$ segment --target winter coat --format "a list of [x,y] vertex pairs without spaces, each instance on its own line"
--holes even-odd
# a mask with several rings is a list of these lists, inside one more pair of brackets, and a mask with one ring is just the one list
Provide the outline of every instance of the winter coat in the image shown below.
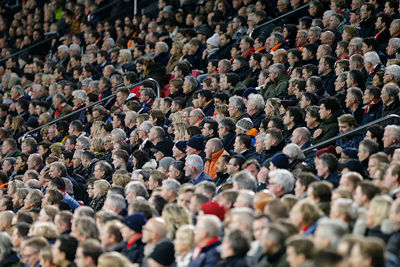
[[205,164],[204,167],[204,172],[208,175],[213,179],[215,179],[217,176],[217,163],[220,157],[224,155],[229,155],[229,153],[223,149],[221,150],[216,152],[211,155],[211,159],[208,159]]
[[202,248],[201,251],[200,255],[195,259],[192,258],[192,260],[189,265],[189,267],[215,267],[218,262],[219,262],[220,258],[220,252],[218,248],[221,244],[221,243],[222,242],[218,241],[207,246]]
[[326,140],[337,135],[339,131],[337,118],[344,113],[340,110],[333,112],[333,113],[330,118],[322,120],[320,125],[319,128],[322,129],[322,133],[316,138],[312,141],[312,144],[316,144]]
[[283,74],[276,78],[276,79],[272,84],[265,89],[266,88],[263,88],[261,93],[263,94],[265,100],[266,99],[267,99],[280,96],[283,95],[285,95],[288,87],[289,76],[287,74]]

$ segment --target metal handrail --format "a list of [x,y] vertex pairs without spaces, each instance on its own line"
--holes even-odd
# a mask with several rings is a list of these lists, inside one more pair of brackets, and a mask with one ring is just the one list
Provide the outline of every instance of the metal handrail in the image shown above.
[[[108,100],[116,96],[116,91],[115,93],[102,99],[95,102],[79,109],[74,111],[59,118],[55,119],[50,122],[47,123],[27,132],[23,135],[22,139],[23,141],[26,137],[28,135],[41,130],[41,129],[53,124],[70,117],[82,111]],[[144,80],[135,84],[134,85],[133,87],[140,85],[147,81],[149,81],[155,83],[157,87],[157,94],[159,97],[160,93],[160,86],[158,82],[154,79],[152,78],[148,78]]]
[[0,62],[3,62],[9,59],[10,58],[17,56],[38,46],[42,45],[47,42],[50,41],[55,38],[59,36],[59,34],[57,33],[52,34],[54,35],[46,35],[49,37],[36,43],[28,47],[18,51],[10,55],[0,59]]
[[99,9],[94,10],[92,14],[95,14],[100,12],[108,8],[121,1],[122,0],[118,0],[114,1],[110,3],[105,5],[105,6],[97,8]]
[[321,142],[315,145],[309,147],[302,150],[304,154],[311,152],[315,149],[322,147],[323,147],[336,141],[340,139],[351,135],[359,132],[375,124],[378,124],[382,122],[386,121],[390,119],[399,119],[400,121],[400,116],[395,114],[391,114],[387,116],[376,120],[366,124],[358,127],[350,131],[331,138],[327,140]]
[[295,13],[308,7],[309,5],[310,4],[306,4],[296,9],[290,11],[282,15],[272,19],[260,25],[256,26],[253,30],[250,35],[251,38],[253,33],[256,29],[257,29],[261,28],[267,25],[275,22],[283,18],[287,17],[287,16]]

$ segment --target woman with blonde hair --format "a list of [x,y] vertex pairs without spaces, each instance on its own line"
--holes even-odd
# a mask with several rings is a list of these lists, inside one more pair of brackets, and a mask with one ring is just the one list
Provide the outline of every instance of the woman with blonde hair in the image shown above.
[[101,158],[104,154],[104,143],[102,139],[97,137],[90,140],[90,150],[94,152],[96,156],[96,158]]
[[18,141],[19,138],[23,136],[23,135],[26,131],[25,124],[25,120],[21,117],[14,117],[13,119],[12,117],[11,130],[12,132],[11,137]]
[[95,137],[101,136],[102,132],[102,128],[104,124],[104,122],[100,121],[94,121],[92,124],[91,128],[90,129],[90,137],[91,139]]
[[104,179],[100,179],[96,181],[95,181],[93,185],[93,198],[89,204],[89,206],[93,208],[96,212],[102,209],[103,206],[107,196],[107,192],[110,188],[111,187],[109,183],[109,182]]
[[219,104],[215,109],[215,114],[214,118],[219,122],[222,118],[229,117],[228,106],[227,104]]
[[63,144],[58,142],[59,143],[55,143],[51,145],[50,146],[51,156],[54,156],[59,158],[64,150],[65,150],[65,148]]
[[268,118],[279,117],[280,115],[280,109],[281,103],[280,99],[276,98],[269,98],[266,102],[264,111],[266,115]]
[[189,265],[191,258],[193,254],[193,250],[195,245],[194,238],[194,233],[195,229],[193,225],[182,225],[176,232],[176,236],[174,240],[175,252],[175,256],[177,267],[185,267]]
[[178,228],[183,225],[188,224],[190,224],[191,220],[191,216],[187,208],[174,203],[169,203],[171,204],[168,204],[164,207],[162,212],[162,216],[166,223],[167,224],[168,232],[170,239],[174,239],[175,238],[175,234]]
[[108,252],[104,253],[99,257],[98,262],[98,267],[133,267],[133,265],[129,260],[128,258],[124,256],[121,253],[113,251],[115,252]]
[[51,243],[55,241],[55,240],[58,236],[58,232],[56,227],[54,223],[50,222],[35,222],[33,226],[30,230],[30,236],[40,236],[45,238]]
[[185,135],[187,127],[186,123],[182,122],[179,122],[175,124],[174,129],[174,141],[177,142],[185,139]]
[[171,56],[166,67],[167,73],[171,73],[179,62],[180,58],[181,58],[183,53],[182,52],[184,44],[181,42],[178,41],[173,43],[170,52]]
[[389,233],[384,231],[389,222],[388,219],[389,214],[392,200],[389,196],[385,195],[378,195],[373,198],[370,203],[367,210],[366,215],[367,229],[364,236],[373,236],[378,237],[382,239],[387,242],[389,237]]

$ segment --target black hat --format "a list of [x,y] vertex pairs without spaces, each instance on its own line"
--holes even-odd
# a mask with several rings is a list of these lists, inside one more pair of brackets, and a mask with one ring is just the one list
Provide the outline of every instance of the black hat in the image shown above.
[[157,143],[157,145],[153,148],[152,149],[153,152],[155,152],[159,151],[163,153],[165,157],[166,156],[172,156],[172,153],[173,143],[168,140],[164,140],[162,141]]
[[165,266],[169,266],[173,264],[175,260],[175,255],[174,246],[172,242],[168,240],[164,240],[156,244],[156,245],[153,250],[149,257],[161,265]]
[[125,217],[123,221],[123,225],[124,224],[129,228],[134,231],[141,234],[143,226],[146,224],[147,220],[143,213],[141,212],[136,212],[131,215]]
[[176,142],[175,145],[180,151],[185,152],[186,152],[187,142],[184,140],[183,140]]
[[204,150],[204,143],[205,139],[203,135],[199,134],[191,137],[187,143],[187,146],[191,147],[197,150]]
[[351,171],[353,171],[357,172],[361,174],[363,174],[365,170],[364,167],[364,166],[359,160],[355,159],[351,159],[347,161],[342,163],[339,163],[339,166],[343,169],[347,168],[348,169]]
[[53,184],[57,187],[57,189],[61,190],[65,190],[65,183],[63,179],[59,177],[52,179],[51,182]]
[[25,122],[26,127],[37,128],[39,125],[37,117],[32,116],[30,117],[29,118],[26,123]]

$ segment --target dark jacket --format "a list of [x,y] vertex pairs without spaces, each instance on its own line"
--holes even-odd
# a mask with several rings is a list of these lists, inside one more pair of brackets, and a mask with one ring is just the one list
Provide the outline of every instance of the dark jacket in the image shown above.
[[3,260],[0,261],[0,267],[24,267],[24,265],[21,260],[18,256],[16,252],[11,252],[11,254],[6,255]]
[[140,238],[129,248],[126,247],[127,243],[125,242],[124,241],[124,245],[121,251],[122,255],[126,256],[132,263],[136,263],[141,264],[143,259],[144,253],[144,243],[142,242],[142,238]]
[[363,109],[364,113],[363,114],[362,122],[361,124],[363,125],[373,121],[382,117],[383,107],[384,109],[383,104],[381,100],[380,99],[377,103],[373,104],[369,107],[368,113],[366,113],[366,110],[367,106],[364,106]]
[[381,229],[381,225],[379,225],[373,228],[367,228],[366,233],[365,231],[365,236],[369,237],[374,236],[372,237],[377,237],[381,239],[386,243],[389,239],[390,235],[388,234],[383,233]]
[[192,260],[189,265],[189,267],[212,267],[216,266],[220,259],[220,252],[218,248],[221,244],[221,243],[222,242],[218,241],[207,246],[202,248],[200,254],[196,259],[192,259]]
[[213,99],[203,108],[202,109],[202,110],[204,113],[206,117],[213,117],[214,113],[214,101]]
[[369,37],[374,35],[375,27],[375,19],[373,15],[366,21],[361,21],[360,24],[359,36],[363,38]]
[[321,75],[321,78],[323,86],[326,90],[328,94],[332,96],[336,94],[335,87],[334,83],[336,79],[335,71],[334,73],[333,69],[331,72],[326,75]]
[[385,30],[379,34],[377,34],[376,39],[377,43],[379,47],[379,50],[383,52],[386,52],[386,48],[388,44],[388,42],[391,37],[389,30],[390,29],[387,29]]
[[169,59],[170,58],[168,53],[164,52],[159,55],[154,57],[154,61],[159,64],[166,66],[167,66]]
[[[385,117],[391,114],[395,114],[400,115],[400,102],[398,98],[396,98],[394,102],[389,105],[384,105],[382,113],[382,117]],[[388,125],[394,124],[397,122],[398,124],[398,120],[389,120],[379,124],[382,125],[384,127]]]
[[286,260],[286,248],[284,247],[282,247],[278,252],[272,255],[264,255],[258,265],[258,267],[289,267],[289,265]]
[[250,265],[248,262],[246,257],[232,256],[227,258],[226,258],[219,261],[216,266],[219,267],[250,267]]
[[387,252],[393,254],[397,259],[397,261],[400,261],[400,249],[399,251],[400,243],[400,229],[391,234],[387,244]]
[[322,120],[320,125],[319,128],[322,129],[322,133],[315,139],[312,142],[312,144],[316,144],[326,140],[337,135],[339,131],[337,118],[343,113],[340,109],[339,111],[335,111],[331,116],[330,118]]
[[255,148],[253,147],[251,147],[245,151],[239,154],[242,156],[247,160],[255,159],[257,157],[257,153],[255,152]]
[[102,209],[103,206],[105,202],[107,195],[108,194],[104,194],[104,195],[98,198],[95,198],[90,201],[89,206],[93,208],[95,212],[96,212]]
[[224,149],[229,152],[229,151],[233,150],[233,146],[236,138],[236,134],[234,133],[229,133],[229,134],[225,136],[222,140]]
[[266,116],[263,110],[261,110],[251,116],[250,117],[251,121],[252,119],[253,124],[253,128],[256,128],[258,130],[260,126],[262,121]]
[[341,178],[341,174],[339,172],[335,171],[335,172],[329,174],[329,176],[325,179],[319,176],[317,178],[321,180],[323,180],[329,182],[333,185],[334,188],[337,188],[339,184]]

